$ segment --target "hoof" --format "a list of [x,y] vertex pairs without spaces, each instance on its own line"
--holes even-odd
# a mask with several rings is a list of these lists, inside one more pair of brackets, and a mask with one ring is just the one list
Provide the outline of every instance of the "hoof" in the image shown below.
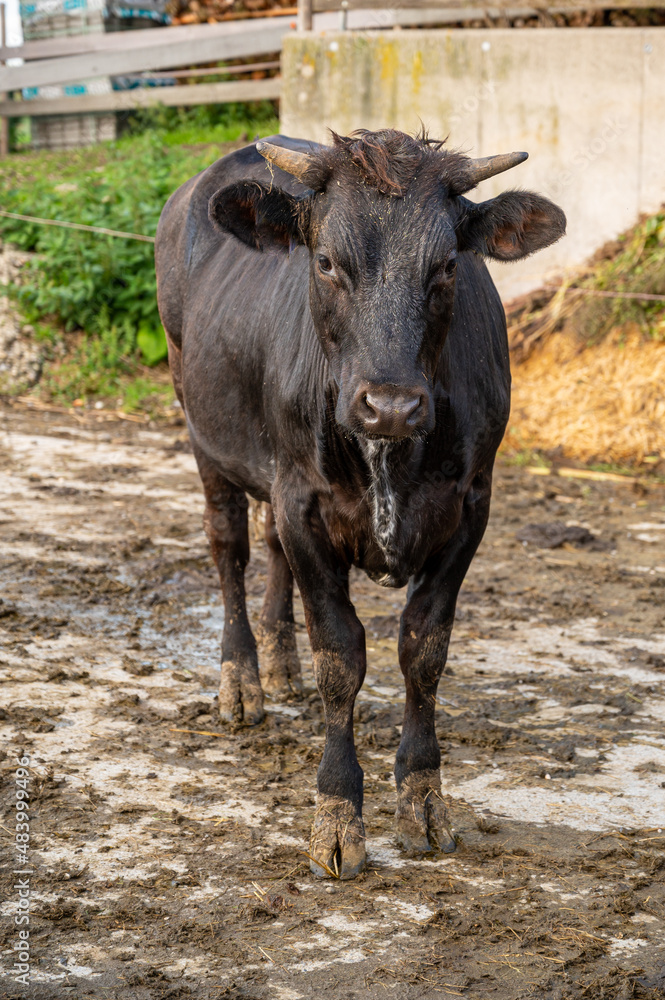
[[440,776],[438,771],[424,771],[410,773],[402,783],[398,792],[398,805],[396,813],[396,842],[408,854],[417,856],[429,853],[453,853],[456,848],[456,843],[449,826],[446,807],[441,794]]
[[222,663],[219,696],[219,713],[221,719],[228,722],[243,723],[247,725],[256,725],[264,719],[263,694],[255,661],[240,658],[233,661],[225,659]]
[[261,667],[261,674],[264,692],[275,701],[281,702],[302,699],[303,687],[301,669],[297,651],[294,623],[278,622],[271,629],[261,623],[256,635]]
[[348,800],[319,794],[312,828],[309,853],[310,857],[310,867],[313,874],[321,878],[352,879],[365,869],[366,862],[365,833],[362,818]]

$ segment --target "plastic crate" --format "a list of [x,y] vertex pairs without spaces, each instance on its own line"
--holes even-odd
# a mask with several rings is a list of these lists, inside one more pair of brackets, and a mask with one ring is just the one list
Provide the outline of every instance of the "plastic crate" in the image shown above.
[[32,148],[56,150],[68,149],[91,145],[104,141],[116,139],[116,122],[115,113],[100,114],[42,116],[31,119]]
[[105,7],[104,0],[33,0],[21,4],[21,17],[24,39],[27,41],[47,38],[103,32]]
[[[23,0],[20,7],[24,37],[26,41],[67,36],[107,32],[166,24],[170,19],[166,13],[167,0],[95,0]],[[37,149],[67,149],[115,139],[117,134],[115,112],[32,117],[31,122],[32,146]],[[53,99],[60,97],[109,93],[113,90],[110,78],[104,77],[91,80],[85,80],[64,86],[53,86],[23,89],[23,96],[27,106],[32,98]]]

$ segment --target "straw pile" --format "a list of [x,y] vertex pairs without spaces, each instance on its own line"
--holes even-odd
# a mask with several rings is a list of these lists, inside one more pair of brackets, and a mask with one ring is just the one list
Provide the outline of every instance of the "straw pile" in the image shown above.
[[514,367],[512,413],[506,444],[511,449],[538,449],[587,462],[603,462],[617,464],[647,464],[653,466],[665,459],[665,343],[645,339],[639,328],[633,323],[624,328],[617,328],[598,345],[581,348],[575,334],[570,331],[554,333],[524,362]]
[[[571,283],[539,291],[508,308],[509,332],[513,362],[513,406],[505,446],[510,450],[538,449],[558,457],[590,462],[648,466],[659,473],[665,473],[665,299],[652,300],[628,297],[632,295],[665,295],[665,211],[658,214],[641,220],[634,229],[603,249]],[[602,297],[609,291],[622,293],[623,298]]]

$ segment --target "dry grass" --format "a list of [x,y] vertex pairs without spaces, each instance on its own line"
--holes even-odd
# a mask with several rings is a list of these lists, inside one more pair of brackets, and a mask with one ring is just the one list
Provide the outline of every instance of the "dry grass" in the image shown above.
[[505,446],[510,450],[538,450],[586,462],[649,466],[652,471],[665,472],[665,405],[663,389],[665,373],[665,205],[657,214],[641,218],[633,228],[603,248],[575,275],[560,284],[542,288],[513,303],[508,310],[509,336],[514,379],[512,415]]
[[646,339],[635,324],[613,331],[598,344],[582,347],[577,336],[569,331],[551,333],[513,372],[513,403],[507,441],[508,448],[535,448],[551,451],[586,462],[595,461],[638,464],[650,457],[665,455],[665,343]]

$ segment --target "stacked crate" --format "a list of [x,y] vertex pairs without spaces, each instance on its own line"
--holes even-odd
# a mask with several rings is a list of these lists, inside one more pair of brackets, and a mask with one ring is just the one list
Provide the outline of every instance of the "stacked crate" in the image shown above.
[[[156,26],[170,20],[165,12],[166,0],[123,0],[45,0],[25,0],[20,6],[23,33],[25,41]],[[112,112],[33,117],[31,121],[32,148],[65,149],[88,145],[116,138],[116,114]],[[31,99],[53,99],[66,96],[96,95],[110,93],[114,83],[108,76],[59,86],[24,88],[23,97],[27,103]]]
[[[20,5],[23,33],[25,41],[104,32],[104,0],[29,0]],[[92,144],[103,139],[114,139],[116,135],[115,114],[91,114],[40,116],[31,119],[32,146],[36,149],[65,149]],[[28,88],[24,88],[23,97],[26,102],[34,98],[51,99],[66,96],[107,93],[111,91],[110,78],[98,78],[69,85]]]

